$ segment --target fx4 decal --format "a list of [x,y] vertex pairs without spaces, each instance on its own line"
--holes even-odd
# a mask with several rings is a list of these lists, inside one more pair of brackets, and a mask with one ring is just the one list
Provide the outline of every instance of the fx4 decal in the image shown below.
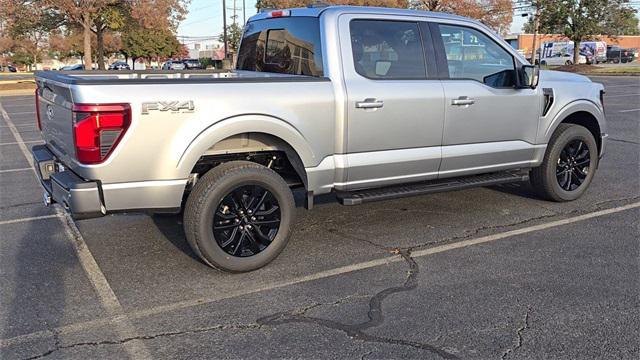
[[164,112],[169,111],[176,113],[181,111],[188,112],[193,112],[195,108],[194,103],[191,99],[187,101],[168,101],[146,102],[142,102],[142,109],[141,113],[144,115],[150,112],[155,110]]

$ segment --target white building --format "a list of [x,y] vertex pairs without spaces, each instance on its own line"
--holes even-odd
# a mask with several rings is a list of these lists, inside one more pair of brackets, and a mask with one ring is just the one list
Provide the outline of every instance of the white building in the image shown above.
[[214,60],[222,60],[224,56],[224,52],[223,43],[217,40],[211,39],[191,39],[186,38],[182,39],[183,45],[186,45],[189,51],[189,58],[199,59],[200,58],[210,58]]

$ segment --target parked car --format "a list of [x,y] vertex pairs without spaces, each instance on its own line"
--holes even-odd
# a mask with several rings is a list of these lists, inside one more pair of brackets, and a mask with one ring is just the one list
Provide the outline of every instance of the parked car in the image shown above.
[[631,62],[635,59],[634,50],[630,49],[621,48],[617,46],[607,46],[607,61],[611,63],[624,63]]
[[168,60],[163,64],[162,69],[163,70],[183,70],[185,69],[185,65],[182,61],[176,60]]
[[113,63],[108,67],[108,70],[130,70],[130,66],[125,62],[123,61],[117,61]]
[[197,76],[110,78],[88,72],[68,75],[47,71],[36,73],[37,122],[45,143],[31,149],[44,191],[45,203],[58,202],[77,219],[127,211],[184,212],[184,234],[195,253],[209,266],[232,272],[252,271],[272,261],[285,247],[295,223],[296,210],[292,191],[303,192],[307,208],[312,210],[315,196],[333,192],[342,204],[351,205],[430,193],[529,180],[540,196],[553,201],[572,201],[585,194],[607,147],[607,132],[603,100],[604,86],[578,74],[537,69],[490,29],[478,21],[452,15],[401,9],[331,6],[260,12],[249,19],[239,50],[235,71]]
[[185,68],[190,70],[197,69],[201,69],[203,68],[199,60],[197,59],[186,59],[182,61],[184,62]]
[[76,65],[71,65],[62,67],[60,70],[63,71],[79,71],[84,70],[84,65],[82,64],[74,64]]
[[[567,53],[557,53],[549,57],[545,57],[540,60],[540,64],[543,65],[557,66],[562,65],[572,65],[574,60],[573,54]],[[585,64],[590,63],[585,55],[579,54],[579,64]]]
[[11,65],[6,65],[4,66],[0,66],[0,71],[7,72],[17,72],[17,68]]

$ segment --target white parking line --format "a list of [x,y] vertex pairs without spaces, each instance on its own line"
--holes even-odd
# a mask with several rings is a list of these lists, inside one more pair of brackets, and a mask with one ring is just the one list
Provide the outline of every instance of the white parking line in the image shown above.
[[610,98],[623,97],[627,97],[631,96],[638,97],[640,98],[640,94],[625,94],[621,95],[605,95],[605,98]]
[[17,223],[33,221],[49,219],[56,218],[58,218],[58,215],[44,215],[42,216],[32,217],[22,218],[10,220],[0,221],[0,225],[14,224]]
[[29,111],[27,112],[13,112],[15,113],[8,112],[8,113],[10,116],[15,115],[20,115],[31,114],[35,114],[35,111]]
[[30,167],[27,168],[22,168],[10,169],[0,170],[0,173],[7,173],[14,172],[29,171],[33,169]]
[[[396,255],[383,258],[340,267],[284,281],[276,282],[249,289],[231,291],[226,293],[168,304],[131,312],[118,316],[106,317],[98,319],[66,325],[49,330],[45,330],[0,340],[0,348],[11,346],[53,336],[55,334],[59,336],[93,329],[123,321],[123,315],[130,319],[139,319],[182,309],[203,305],[233,298],[281,288],[367,269],[399,262],[405,261],[402,257]],[[514,236],[527,234],[617,213],[633,209],[640,208],[640,201],[626,205],[608,209],[596,211],[573,217],[495,234],[466,240],[416,251],[410,255],[414,258],[421,257],[476,245],[488,243],[508,238],[519,239]]]
[[[42,140],[33,140],[31,141],[27,141],[21,142],[25,144],[40,143],[44,143],[44,141]],[[17,145],[21,143],[17,142],[6,142],[4,143],[0,143],[0,146],[7,145]]]
[[[35,125],[29,124],[27,125],[13,125],[14,129],[15,128],[21,127],[19,128],[26,127],[34,127],[35,129]],[[1,126],[0,127],[1,128],[9,128],[12,126],[3,125]]]
[[[75,250],[80,263],[93,287],[102,305],[109,316],[121,317],[122,321],[114,324],[115,330],[120,337],[127,338],[135,338],[137,333],[135,328],[124,313],[124,309],[118,299],[88,248],[81,234],[70,216],[63,210],[56,206],[56,215],[62,222],[65,230],[70,237],[71,242]],[[30,165],[37,179],[38,178],[31,155],[27,149],[21,136],[7,113],[0,102],[0,112],[14,136],[20,148]],[[145,344],[140,340],[132,340],[122,344],[132,359],[152,359],[151,355]]]
[[636,109],[632,109],[624,110],[619,111],[619,113],[625,113],[629,112],[640,111],[640,108]]
[[625,84],[617,85],[605,86],[605,90],[609,88],[629,87],[640,87],[640,82],[633,84]]

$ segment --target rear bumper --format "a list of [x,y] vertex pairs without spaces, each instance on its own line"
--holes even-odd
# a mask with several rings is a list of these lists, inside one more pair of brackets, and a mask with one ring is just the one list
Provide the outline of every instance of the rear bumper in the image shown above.
[[31,148],[32,153],[37,174],[45,191],[45,199],[49,198],[52,202],[56,202],[62,205],[74,218],[81,219],[103,216],[106,212],[105,208],[101,199],[101,191],[100,186],[97,182],[84,180],[70,170],[65,169],[51,151],[44,145],[38,145]]

